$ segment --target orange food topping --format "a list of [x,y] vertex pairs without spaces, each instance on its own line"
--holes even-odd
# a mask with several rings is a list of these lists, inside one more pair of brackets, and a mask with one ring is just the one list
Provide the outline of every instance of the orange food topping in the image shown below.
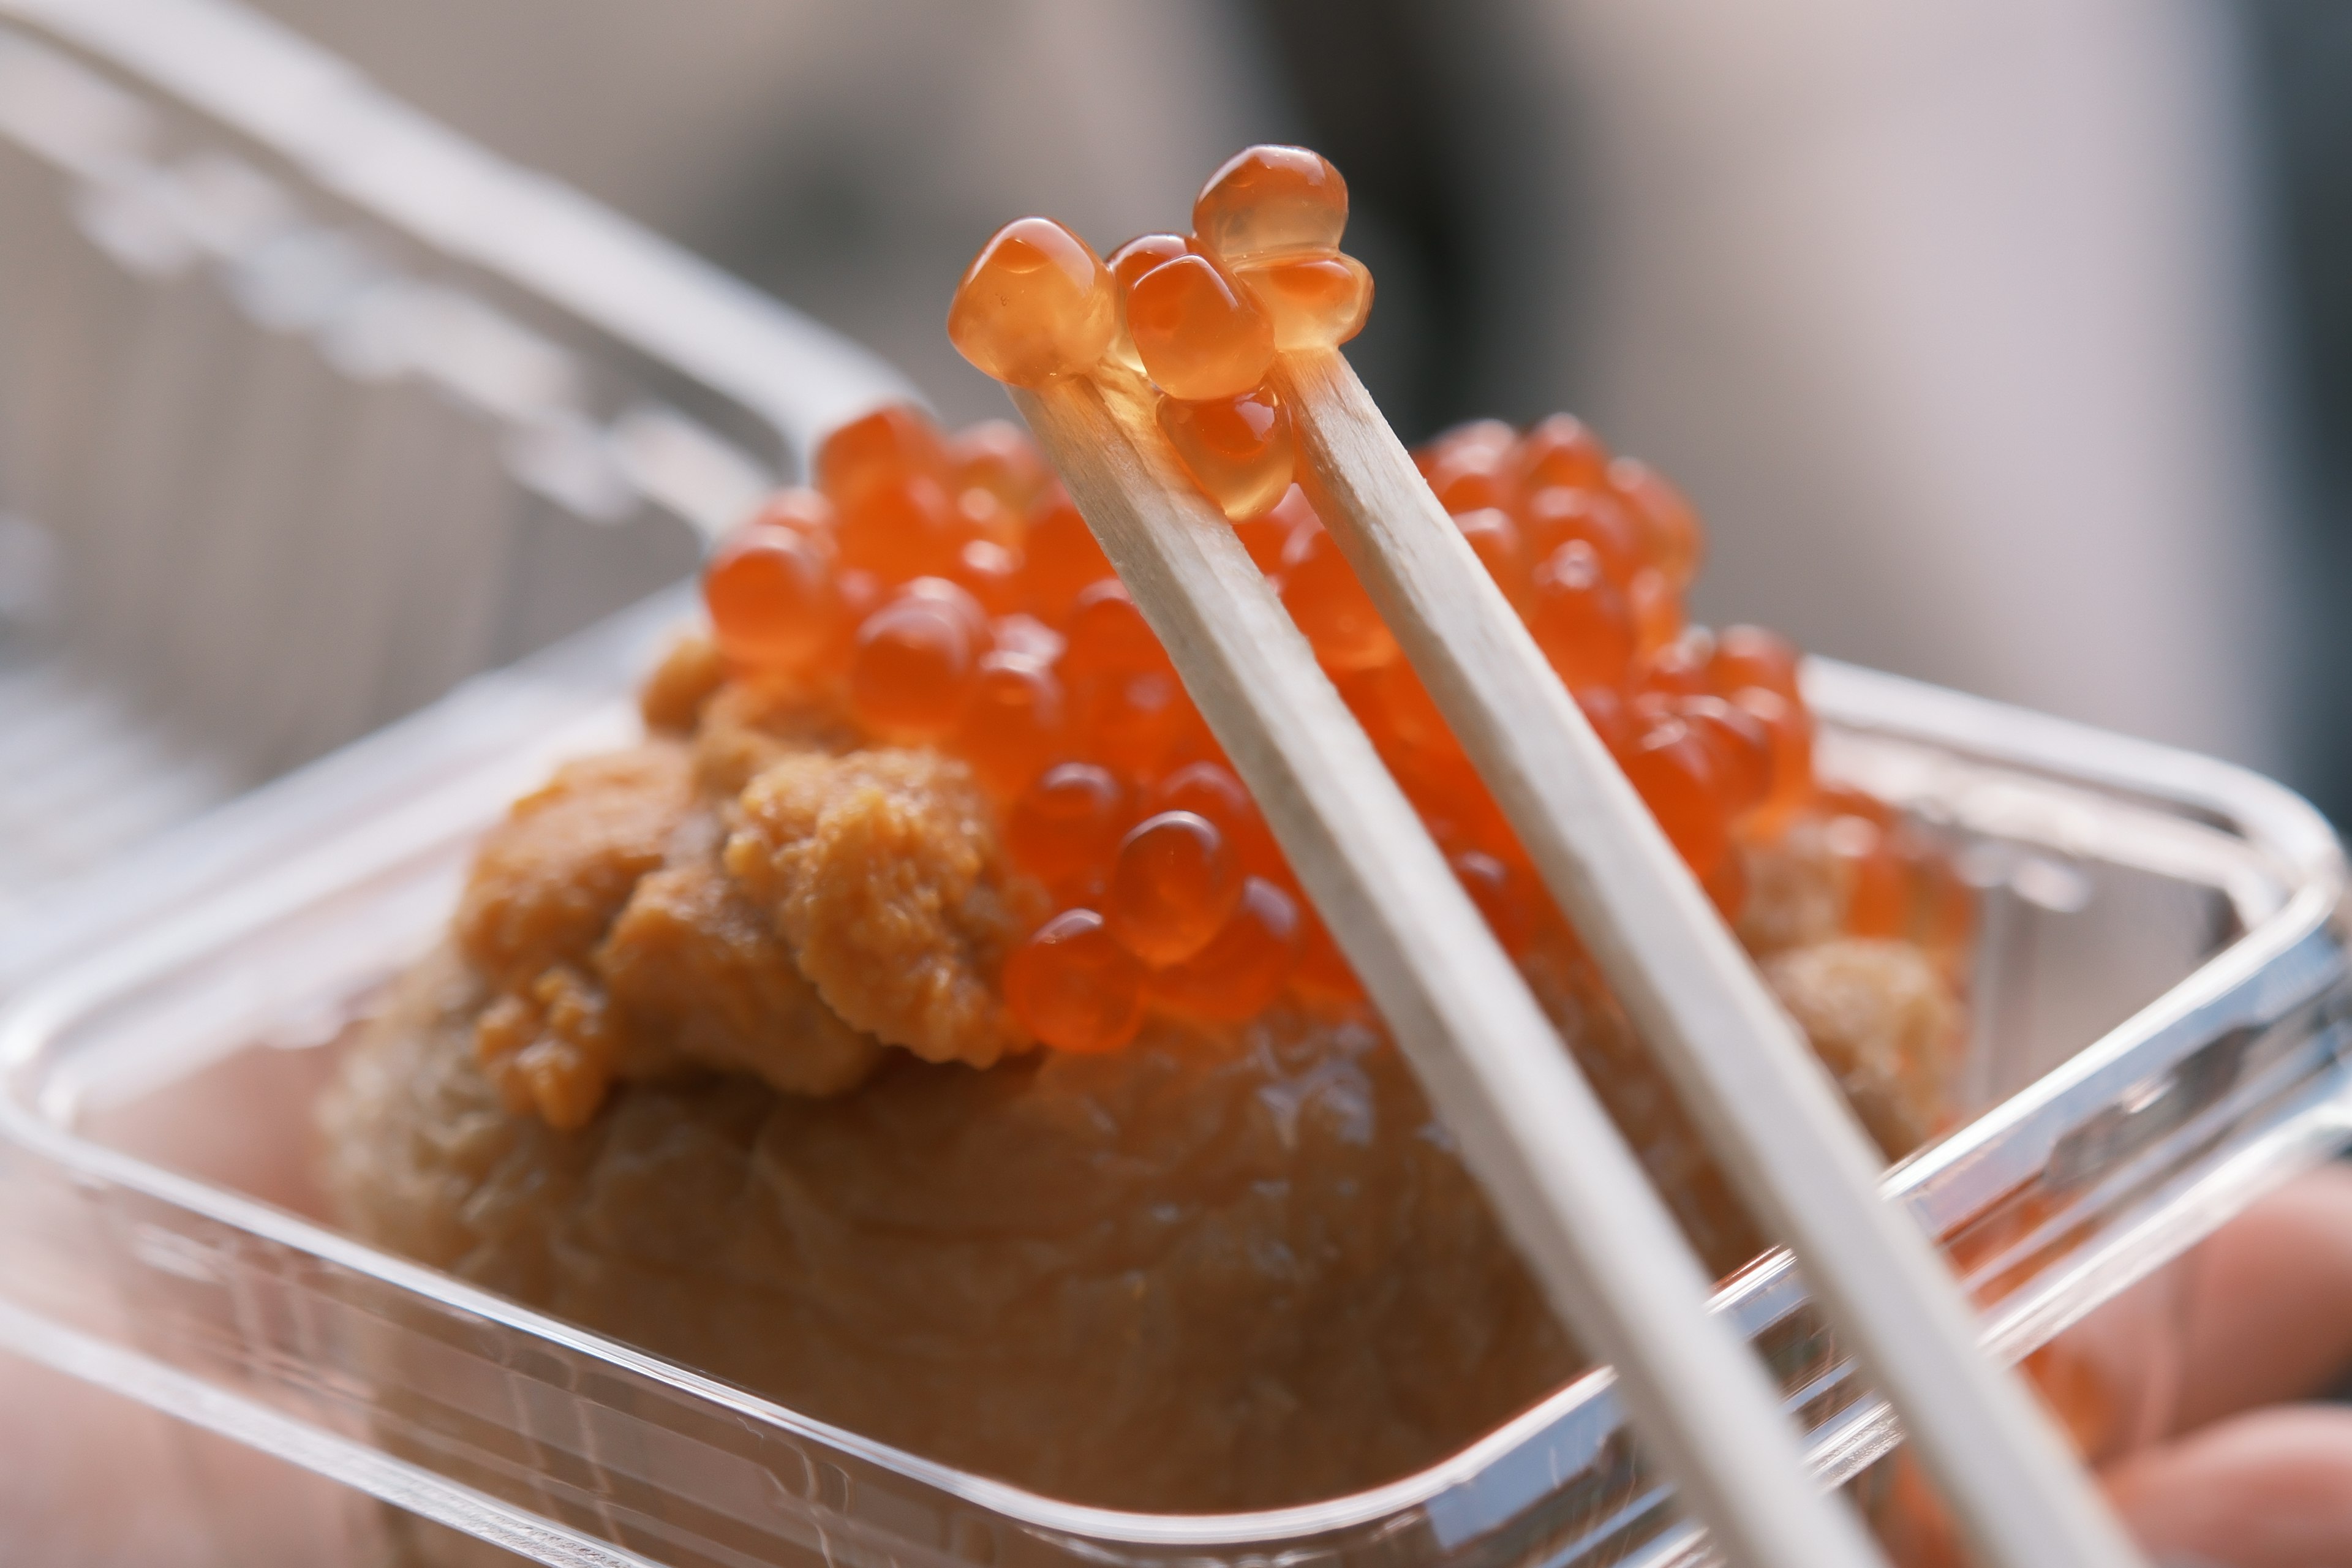
[[1099,362],[1111,343],[1117,324],[1117,297],[1111,275],[1099,258],[1074,233],[1047,218],[1025,217],[1003,226],[983,246],[959,283],[948,318],[948,333],[960,352],[981,371],[1002,382],[1033,387],[1058,376],[1083,373]]
[[1276,508],[1291,488],[1295,459],[1292,429],[1287,410],[1272,391],[1259,385],[1234,397],[1199,401],[1161,397],[1157,409],[1158,423],[1195,482],[1236,522],[1258,517]]
[[1207,258],[1186,254],[1143,273],[1125,292],[1127,325],[1146,374],[1170,396],[1192,401],[1235,398],[1256,387],[1271,367],[1276,351],[1272,323],[1251,298]]
[[1230,263],[1337,247],[1345,228],[1349,200],[1344,180],[1331,163],[1307,148],[1259,144],[1234,155],[1213,174],[1196,199],[1192,215],[1194,232],[1205,248]]
[[1220,830],[1210,821],[1190,811],[1165,811],[1139,824],[1123,838],[1113,861],[1103,913],[1113,936],[1134,955],[1157,967],[1179,963],[1198,953],[1218,932],[1240,900],[1243,879],[1235,856]]
[[1049,920],[1008,958],[1004,968],[1005,1002],[1016,1018],[1041,1040],[1057,1048],[1080,1053],[1113,1050],[1131,1039],[1143,1020],[1146,972],[1143,965],[1112,938],[1101,915],[1088,909],[1070,909]]
[[785,527],[763,519],[739,531],[713,556],[704,576],[704,595],[719,646],[728,658],[744,665],[796,672],[824,653],[839,607],[834,544],[829,533]]

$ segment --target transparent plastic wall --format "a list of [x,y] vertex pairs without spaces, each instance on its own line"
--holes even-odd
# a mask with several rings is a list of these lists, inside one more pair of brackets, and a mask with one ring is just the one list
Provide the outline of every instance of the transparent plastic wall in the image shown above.
[[250,14],[214,0],[0,0],[0,946],[42,890],[151,835],[610,613],[692,570],[706,536],[728,524],[830,424],[903,388],[871,357],[564,189],[500,163],[391,101],[338,62]]

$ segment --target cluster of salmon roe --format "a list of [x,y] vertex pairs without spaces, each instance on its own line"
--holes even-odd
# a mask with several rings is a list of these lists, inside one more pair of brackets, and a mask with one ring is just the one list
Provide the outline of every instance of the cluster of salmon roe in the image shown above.
[[1047,218],[1025,217],[1000,230],[979,253],[960,284],[949,320],[950,334],[969,360],[998,380],[1024,386],[1095,370],[1108,357],[1147,377],[1157,392],[1157,421],[1189,473],[1235,522],[1263,515],[1279,504],[1293,481],[1295,451],[1289,411],[1269,378],[1281,353],[1336,347],[1360,331],[1371,305],[1372,279],[1363,266],[1337,248],[1347,217],[1346,184],[1329,162],[1305,148],[1268,145],[1247,148],[1214,173],[1195,201],[1190,235],[1150,234],[1130,240],[1102,261],[1081,238]]

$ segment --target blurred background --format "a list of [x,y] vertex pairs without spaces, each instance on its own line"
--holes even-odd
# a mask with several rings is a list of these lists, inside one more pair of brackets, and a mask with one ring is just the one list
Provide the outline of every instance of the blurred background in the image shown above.
[[952,419],[1002,413],[1001,395],[952,354],[940,324],[956,272],[994,225],[1023,211],[1059,215],[1105,250],[1136,231],[1180,226],[1197,180],[1229,149],[1255,139],[1308,140],[1344,169],[1355,200],[1349,243],[1375,270],[1380,300],[1352,356],[1408,440],[1478,414],[1524,420],[1566,406],[1678,479],[1702,505],[1716,545],[1699,608],[1780,626],[1811,648],[2252,763],[2352,814],[2351,689],[2332,637],[2344,559],[2352,280],[2346,260],[2352,13],[2321,0],[1932,0],[1906,6],[1797,0],[1761,10],[1681,0],[1630,7],[1576,0],[1247,0],[1151,8],[1044,0],[845,5],[789,0],[263,0],[268,8],[500,153],[563,177],[888,355]]
[[[1349,244],[1376,272],[1379,302],[1351,355],[1408,440],[1480,414],[1524,421],[1565,407],[1675,477],[1700,503],[1715,543],[1698,612],[1776,625],[1812,649],[2237,759],[2282,776],[2352,821],[2352,681],[2333,642],[2352,489],[2342,433],[2352,417],[2351,117],[2352,13],[2326,0],[1787,1],[1765,10],[1681,0],[1630,6],[1575,0],[1213,0],[1175,7],[1067,0],[255,0],[390,91],[513,162],[566,181],[885,355],[951,421],[1004,413],[1001,393],[952,353],[941,321],[958,271],[995,225],[1025,211],[1058,215],[1106,250],[1137,231],[1181,226],[1201,177],[1250,140],[1309,141],[1341,165],[1355,198]],[[38,545],[0,525],[0,624],[38,571]]]

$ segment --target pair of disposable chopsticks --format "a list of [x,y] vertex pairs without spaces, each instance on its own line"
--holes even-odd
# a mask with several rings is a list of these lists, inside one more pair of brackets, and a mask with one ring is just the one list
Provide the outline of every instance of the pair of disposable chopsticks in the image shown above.
[[1549,1024],[1229,524],[1180,468],[1151,416],[1149,386],[1107,364],[1092,379],[1065,378],[1013,396],[1244,780],[1551,1302],[1586,1345],[1615,1366],[1620,1392],[1641,1435],[1730,1559],[1749,1568],[1864,1568],[1880,1561],[1851,1510],[1823,1494],[1804,1468],[1793,1431],[1757,1358],[1704,1309],[1709,1283],[1672,1218]]
[[[1729,1558],[1758,1568],[1843,1568],[1879,1561],[1851,1514],[1818,1490],[1759,1363],[1703,1308],[1708,1284],[1663,1204],[1239,541],[1175,464],[1150,414],[1150,388],[1108,367],[1096,380],[1063,380],[1013,395],[1381,1010],[1556,1309],[1612,1365],[1634,1423]],[[1876,1159],[1834,1093],[1339,354],[1291,355],[1288,390],[1318,509],[1623,1002],[1766,1218],[1795,1244],[1808,1279],[1891,1398],[1987,1564],[2130,1564],[2136,1558],[2023,1394],[1978,1357],[1967,1312],[1924,1240],[1876,1199]]]
[[1984,1357],[1973,1315],[1927,1237],[1877,1194],[1884,1160],[1640,801],[1339,353],[1286,355],[1286,394],[1317,508],[1618,997],[1765,1224],[1793,1249],[1802,1276],[1837,1332],[1888,1399],[1980,1562],[1991,1568],[2116,1568],[2140,1561],[2053,1426],[2015,1377]]

